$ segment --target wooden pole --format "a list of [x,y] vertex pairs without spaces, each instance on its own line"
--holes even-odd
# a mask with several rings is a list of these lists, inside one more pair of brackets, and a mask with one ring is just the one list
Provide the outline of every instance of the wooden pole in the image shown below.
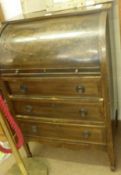
[[4,132],[6,136],[6,138],[7,138],[13,152],[13,154],[19,167],[21,171],[22,175],[29,175],[26,169],[23,161],[18,150],[17,150],[14,139],[11,132],[10,132],[5,120],[2,113],[0,111],[0,122]]

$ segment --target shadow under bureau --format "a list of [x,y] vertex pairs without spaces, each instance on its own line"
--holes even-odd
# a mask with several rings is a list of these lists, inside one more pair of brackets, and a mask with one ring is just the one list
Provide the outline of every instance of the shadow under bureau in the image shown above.
[[108,23],[108,8],[101,9],[82,13],[82,12],[78,10],[46,16],[41,16],[37,18],[33,18],[21,20],[12,21],[4,23],[1,29],[0,48],[0,80],[2,92],[12,113],[22,129],[26,142],[33,141],[38,141],[44,144],[51,144],[55,146],[74,148],[87,148],[91,147],[98,148],[102,148],[107,151],[110,161],[112,170],[115,170],[115,162],[113,132],[112,124],[115,119],[117,108],[115,91],[115,81],[113,78],[115,73],[114,64],[112,64],[112,58],[110,46],[110,39]]

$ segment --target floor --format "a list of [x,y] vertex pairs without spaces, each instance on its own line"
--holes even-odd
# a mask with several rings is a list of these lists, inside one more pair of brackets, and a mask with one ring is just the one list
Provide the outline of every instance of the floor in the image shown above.
[[[46,146],[43,146],[37,143],[30,143],[31,150],[34,156],[40,156],[45,164],[49,167],[48,168],[49,175],[72,175],[70,174],[77,175],[112,175],[115,173],[115,175],[121,175],[121,127],[119,127],[117,132],[116,141],[116,147],[117,163],[117,167],[116,172],[111,172],[109,167],[109,163],[108,158],[106,153],[100,150],[95,150],[97,151],[91,150],[75,150],[77,151],[60,148],[54,148]],[[3,162],[0,166],[0,175],[7,175],[6,172],[11,166],[13,164],[14,160],[13,158],[9,158],[7,161]],[[22,149],[21,151],[23,156],[25,155],[25,154]]]

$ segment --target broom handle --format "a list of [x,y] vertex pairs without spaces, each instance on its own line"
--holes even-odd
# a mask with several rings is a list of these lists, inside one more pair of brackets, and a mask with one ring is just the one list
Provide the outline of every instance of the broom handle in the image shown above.
[[21,171],[22,175],[30,175],[28,174],[23,161],[18,150],[17,149],[13,138],[11,132],[9,132],[9,128],[7,126],[3,116],[1,112],[0,113],[0,122],[2,126],[2,128],[7,138],[12,150],[14,156]]

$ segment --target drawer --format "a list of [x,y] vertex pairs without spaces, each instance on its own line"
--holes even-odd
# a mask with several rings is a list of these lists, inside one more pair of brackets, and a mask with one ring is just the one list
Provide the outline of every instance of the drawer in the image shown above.
[[33,119],[37,117],[45,118],[49,118],[64,119],[71,120],[75,121],[75,122],[80,120],[87,121],[104,121],[103,106],[101,102],[96,103],[92,102],[92,103],[87,102],[83,102],[80,100],[66,100],[68,99],[60,100],[55,100],[41,99],[35,100],[21,99],[15,99],[17,100],[13,100],[13,106],[16,114],[19,115],[27,115],[32,117]]
[[96,97],[101,96],[101,85],[100,78],[98,77],[79,77],[73,76],[75,77],[55,77],[31,78],[14,78],[7,81],[5,81],[7,87],[10,94],[17,95],[22,95],[47,96],[69,96],[73,97],[74,96],[79,97],[83,97],[87,96],[92,97]]
[[74,140],[83,142],[88,143],[88,142],[93,143],[104,143],[106,142],[105,133],[105,129],[100,127],[90,127],[78,125],[56,124],[49,122],[51,123],[38,123],[23,121],[25,122],[19,121],[20,125],[25,136],[39,137],[42,138],[48,138],[64,140]]

